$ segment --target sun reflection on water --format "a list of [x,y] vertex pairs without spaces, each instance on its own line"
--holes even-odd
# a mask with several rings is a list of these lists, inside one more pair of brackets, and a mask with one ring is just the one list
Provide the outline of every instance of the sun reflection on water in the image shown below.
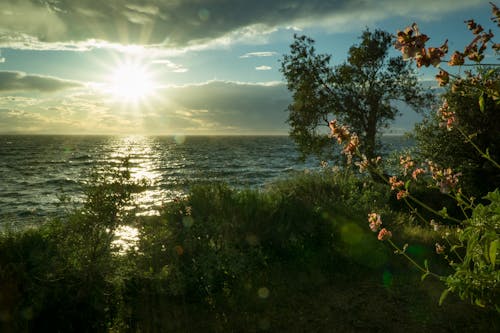
[[138,209],[137,215],[150,216],[159,214],[158,209],[161,204],[167,200],[167,192],[160,189],[161,174],[160,170],[161,166],[160,153],[154,146],[154,139],[149,137],[141,136],[129,136],[120,138],[115,142],[113,151],[109,158],[114,159],[123,159],[128,158],[130,175],[132,181],[139,182],[146,181],[146,188],[133,196],[134,203]]
[[118,254],[122,255],[126,254],[129,250],[137,250],[137,246],[139,239],[139,231],[137,228],[125,225],[120,225],[115,231],[115,238],[112,243],[112,247],[118,250]]
[[[118,138],[112,145],[111,153],[108,157],[110,161],[122,161],[128,158],[131,181],[138,182],[146,181],[146,185],[145,189],[133,195],[133,208],[137,208],[136,212],[136,216],[150,216],[159,215],[159,209],[162,203],[168,199],[168,193],[160,188],[161,177],[160,166],[161,166],[160,153],[158,149],[154,147],[154,142],[153,138],[141,136],[129,136]],[[129,225],[120,225],[115,232],[115,238],[112,244],[118,251],[118,254],[123,255],[132,250],[137,249],[137,244],[139,240],[139,232],[137,228]]]

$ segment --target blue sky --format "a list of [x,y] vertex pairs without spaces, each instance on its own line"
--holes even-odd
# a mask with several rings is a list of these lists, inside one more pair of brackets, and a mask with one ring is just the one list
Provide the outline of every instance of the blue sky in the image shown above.
[[[432,37],[428,45],[439,46],[447,38],[451,50],[461,50],[472,39],[463,21],[472,18],[489,28],[493,28],[488,0],[423,0],[415,1],[385,0],[308,0],[84,0],[0,0],[0,133],[81,134],[287,134],[286,109],[291,97],[279,72],[279,58],[286,53],[295,33],[308,35],[316,40],[318,52],[333,54],[332,65],[344,62],[349,46],[355,43],[362,30],[379,28],[395,33],[414,22],[418,23],[422,32]],[[398,131],[411,128],[417,117],[406,111],[403,117],[394,123],[393,130]],[[435,72],[431,69],[420,71],[421,80],[431,80]]]

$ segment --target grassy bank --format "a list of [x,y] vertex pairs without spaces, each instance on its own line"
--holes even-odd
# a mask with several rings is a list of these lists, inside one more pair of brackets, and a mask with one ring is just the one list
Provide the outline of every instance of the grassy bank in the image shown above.
[[[84,207],[35,229],[1,233],[0,242],[0,332],[110,331],[121,332],[271,332],[428,331],[494,331],[500,329],[498,314],[484,311],[451,297],[440,308],[437,304],[443,285],[431,279],[420,282],[420,275],[374,236],[367,227],[366,215],[375,209],[384,215],[384,222],[394,230],[395,238],[412,239],[408,249],[417,259],[430,258],[430,264],[438,270],[446,270],[441,258],[432,254],[433,245],[439,234],[405,222],[408,217],[396,210],[385,187],[349,175],[351,174],[326,172],[299,175],[288,180],[270,184],[266,190],[234,190],[222,184],[215,184],[193,187],[188,197],[165,204],[159,216],[138,218],[126,210],[134,188],[123,178],[94,184],[86,190],[87,201]],[[116,234],[124,225],[135,228],[137,234],[124,250],[116,244]]]

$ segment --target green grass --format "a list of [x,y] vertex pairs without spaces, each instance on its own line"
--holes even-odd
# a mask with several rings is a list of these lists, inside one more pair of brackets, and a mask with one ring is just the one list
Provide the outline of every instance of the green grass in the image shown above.
[[[483,331],[500,328],[498,314],[475,308],[451,296],[441,308],[437,304],[443,285],[438,281],[420,281],[420,275],[376,237],[368,228],[366,217],[370,211],[382,212],[385,224],[395,231],[395,240],[411,239],[408,251],[419,260],[431,257],[431,265],[444,269],[440,258],[432,254],[437,235],[425,228],[401,223],[410,217],[391,210],[391,201],[386,188],[346,173],[325,172],[302,174],[290,179],[271,184],[264,190],[235,190],[223,184],[194,185],[187,198],[166,204],[158,217],[134,218],[116,209],[116,197],[110,193],[88,203],[83,210],[73,212],[63,219],[50,222],[36,229],[3,233],[0,237],[0,332],[106,331],[135,332],[236,332],[287,331],[293,332],[370,331]],[[125,255],[121,255],[111,246],[113,231],[121,223],[139,228],[139,242]],[[103,193],[96,184],[91,194]],[[127,202],[117,201],[123,207]]]

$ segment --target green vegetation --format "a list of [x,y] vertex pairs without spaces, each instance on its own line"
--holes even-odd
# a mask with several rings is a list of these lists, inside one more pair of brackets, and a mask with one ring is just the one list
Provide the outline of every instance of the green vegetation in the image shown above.
[[[433,280],[418,288],[418,275],[372,236],[366,225],[366,214],[375,207],[386,214],[386,222],[403,237],[410,237],[412,242],[408,250],[419,258],[431,257],[431,265],[446,271],[441,258],[428,251],[441,234],[413,225],[401,224],[406,215],[394,212],[387,188],[346,172],[325,171],[299,175],[291,179],[271,184],[265,191],[251,190],[236,191],[222,184],[195,186],[187,197],[165,204],[160,216],[136,218],[130,208],[130,194],[139,189],[122,169],[113,177],[101,176],[85,190],[86,203],[64,218],[51,221],[35,229],[2,232],[0,239],[0,331],[5,332],[36,332],[77,331],[100,332],[264,331],[398,330],[447,329],[482,330],[500,326],[499,318],[491,312],[468,308],[466,304],[451,298],[442,309],[436,305],[440,290]],[[117,231],[125,226],[138,229],[138,236],[126,249],[116,246]],[[398,321],[386,321],[387,316],[397,317]]]
[[[458,128],[443,126],[444,121],[440,115],[434,113],[426,118],[424,122],[415,127],[415,135],[417,142],[418,157],[423,160],[429,159],[440,165],[450,167],[457,172],[461,173],[461,186],[465,193],[480,198],[488,192],[500,187],[500,178],[497,170],[493,164],[487,160],[470,144],[464,144],[464,138]],[[442,96],[460,122],[460,129],[465,133],[469,133],[480,150],[489,152],[492,159],[496,161],[500,160],[500,114],[500,108],[494,96],[484,93],[473,85],[482,86],[487,86],[499,81],[500,72],[498,68],[486,68],[479,68],[479,72],[474,75],[470,71],[468,76],[462,79],[453,80],[452,84]],[[477,106],[480,98],[483,102],[482,110]]]

